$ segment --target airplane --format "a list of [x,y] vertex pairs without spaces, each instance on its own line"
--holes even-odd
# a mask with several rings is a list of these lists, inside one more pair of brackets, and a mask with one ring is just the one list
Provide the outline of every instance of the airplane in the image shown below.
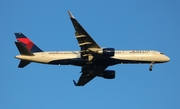
[[85,30],[75,18],[69,10],[68,13],[69,15],[75,30],[75,36],[78,42],[79,48],[80,46],[80,51],[49,51],[45,52],[42,50],[28,38],[22,33],[15,33],[16,38],[17,40],[15,43],[20,53],[21,54],[14,57],[20,60],[19,66],[17,67],[22,68],[23,68],[32,62],[45,64],[60,65],[69,65],[80,66],[81,68],[81,72],[80,70],[81,75],[78,81],[73,80],[74,85],[77,86],[83,86],[96,77],[102,77],[106,79],[114,79],[115,77],[115,70],[106,70],[107,66],[112,66],[118,64],[150,64],[149,70],[152,71],[152,68],[154,64],[159,63],[164,63],[170,61],[170,58],[161,52],[153,50],[116,50],[113,48],[101,48]]

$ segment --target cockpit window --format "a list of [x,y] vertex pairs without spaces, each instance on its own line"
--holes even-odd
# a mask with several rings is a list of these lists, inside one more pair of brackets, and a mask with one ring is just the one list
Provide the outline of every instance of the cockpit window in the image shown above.
[[163,53],[159,53],[163,55],[165,54]]

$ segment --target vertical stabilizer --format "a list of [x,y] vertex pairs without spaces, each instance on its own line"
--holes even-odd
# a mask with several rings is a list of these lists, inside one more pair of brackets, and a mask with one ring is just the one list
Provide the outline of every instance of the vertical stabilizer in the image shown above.
[[21,55],[25,55],[32,56],[35,55],[29,50],[21,43],[19,42],[15,42],[16,45]]
[[34,53],[35,52],[43,52],[40,48],[33,43],[33,42],[22,33],[15,33],[16,38],[18,42],[20,42],[25,45],[25,47],[29,50]]
[[[30,56],[34,56],[34,54],[29,50],[20,42],[15,42],[16,45],[21,55]],[[31,63],[31,62],[25,60],[21,60],[18,66],[18,68],[22,68]]]

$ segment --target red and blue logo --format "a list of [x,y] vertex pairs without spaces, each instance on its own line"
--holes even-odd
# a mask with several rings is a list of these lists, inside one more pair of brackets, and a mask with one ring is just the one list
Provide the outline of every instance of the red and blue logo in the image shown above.
[[26,45],[24,46],[32,52],[42,52],[42,50],[38,47],[29,39],[23,34],[21,33],[15,33],[15,35],[18,41],[22,43],[24,45]]

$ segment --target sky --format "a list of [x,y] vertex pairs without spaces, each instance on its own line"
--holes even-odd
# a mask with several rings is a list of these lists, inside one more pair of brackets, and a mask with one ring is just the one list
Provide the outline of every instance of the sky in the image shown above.
[[[78,1],[72,0],[0,0],[0,54],[0,109],[85,109],[159,109],[180,109],[180,75],[179,71],[180,51],[179,47],[180,35],[180,0],[105,0],[101,1],[85,0],[87,1],[81,0]],[[72,80],[78,80],[81,68],[74,66],[63,66],[47,65],[32,63],[24,68],[18,68],[19,60],[13,57],[19,54],[14,42],[16,39],[14,35],[15,32],[22,32],[44,51],[65,51],[78,50],[80,49],[74,34],[74,29],[68,15],[68,10],[70,10],[76,18],[91,36],[101,47],[112,47],[118,50],[156,50],[162,52],[171,58],[170,62],[161,64],[155,64],[152,72],[148,71],[150,64],[129,64],[110,66],[107,69],[116,71],[116,78],[112,80],[109,80],[97,77],[83,87],[75,87]]]

